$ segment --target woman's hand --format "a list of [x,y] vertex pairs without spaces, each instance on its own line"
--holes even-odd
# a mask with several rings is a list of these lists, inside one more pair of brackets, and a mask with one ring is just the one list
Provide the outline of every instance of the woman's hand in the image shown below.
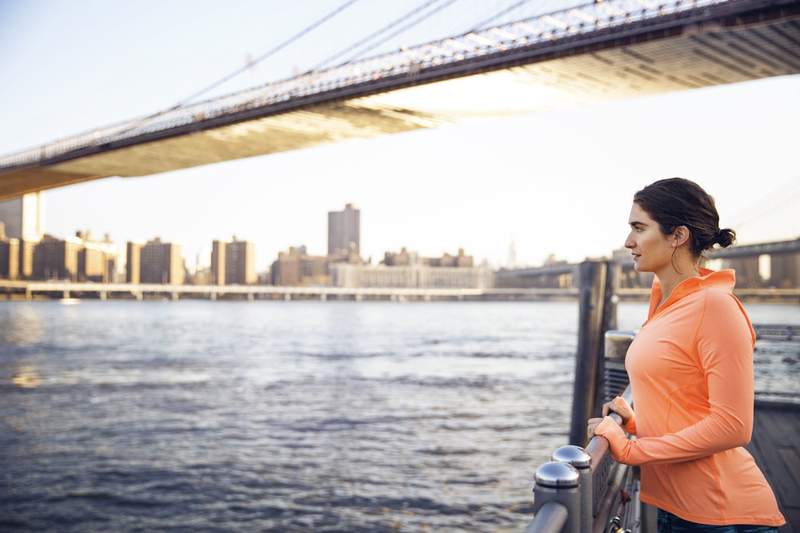
[[633,410],[630,406],[621,396],[617,396],[602,406],[602,414],[604,417],[608,415],[612,412],[617,413],[622,419],[623,425],[628,423],[629,420],[635,416]]
[[603,421],[603,418],[590,418],[587,423],[587,441],[592,439],[595,434],[594,432],[596,427]]

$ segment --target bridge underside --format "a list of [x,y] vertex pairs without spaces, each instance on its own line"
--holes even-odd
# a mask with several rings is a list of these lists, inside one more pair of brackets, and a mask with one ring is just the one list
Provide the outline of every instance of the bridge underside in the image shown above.
[[692,24],[601,42],[584,44],[523,59],[515,55],[469,71],[444,73],[427,80],[405,78],[388,87],[367,87],[351,96],[334,95],[315,103],[299,102],[296,108],[263,109],[258,117],[233,117],[226,121],[200,121],[169,133],[74,154],[34,166],[0,172],[0,200],[33,191],[111,176],[143,176],[196,166],[302,148],[350,139],[371,137],[481,118],[506,116],[557,109],[593,102],[724,84],[800,73],[800,21],[797,14],[777,20]]

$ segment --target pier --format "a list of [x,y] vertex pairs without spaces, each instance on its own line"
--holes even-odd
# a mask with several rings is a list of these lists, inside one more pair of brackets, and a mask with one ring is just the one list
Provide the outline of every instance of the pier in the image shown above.
[[[224,285],[146,284],[55,281],[32,281],[0,280],[0,298],[33,300],[38,298],[122,299],[153,300],[169,299],[177,301],[183,299],[232,300],[352,300],[356,301],[373,300],[400,301],[573,301],[579,298],[580,288],[487,288],[477,289],[455,288],[351,288],[319,286]],[[800,303],[800,289],[766,289],[739,289],[734,292],[743,301],[787,303]],[[615,301],[648,301],[649,289],[617,288],[614,292]]]
[[165,299],[178,300],[186,298],[216,300],[220,299],[239,300],[350,300],[423,301],[446,300],[520,300],[531,301],[572,300],[578,295],[578,289],[529,288],[525,289],[462,289],[452,288],[430,289],[404,288],[368,288],[310,287],[255,285],[188,285],[72,282],[50,281],[18,281],[0,280],[0,293],[9,299],[24,299],[31,300],[38,296],[48,298],[139,299]]

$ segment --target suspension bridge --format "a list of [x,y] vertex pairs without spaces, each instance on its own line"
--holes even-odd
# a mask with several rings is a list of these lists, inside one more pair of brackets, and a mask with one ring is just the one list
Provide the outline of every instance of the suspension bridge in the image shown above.
[[190,103],[64,138],[30,149],[0,157],[0,199],[100,178],[141,176],[357,138],[365,138],[465,121],[477,117],[515,115],[591,102],[739,82],[800,73],[800,2],[796,0],[604,0],[553,11],[362,59],[346,61],[331,67],[313,68],[297,76],[226,95]]

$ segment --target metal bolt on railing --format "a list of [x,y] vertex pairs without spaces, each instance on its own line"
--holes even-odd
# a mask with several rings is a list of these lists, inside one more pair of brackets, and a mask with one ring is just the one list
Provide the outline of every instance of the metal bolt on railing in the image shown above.
[[593,484],[591,466],[591,456],[581,447],[573,445],[564,445],[555,450],[552,456],[552,460],[557,462],[569,464],[575,468],[579,475],[580,521],[580,531],[587,532],[592,530],[593,520]]
[[578,470],[569,464],[551,461],[543,464],[536,470],[534,494],[534,515],[547,508],[547,512],[556,513],[560,505],[566,512],[566,521],[562,527],[555,529],[545,528],[536,521],[533,523],[541,527],[529,529],[529,533],[537,531],[559,531],[565,533],[580,533],[581,512],[579,487],[580,477]]

